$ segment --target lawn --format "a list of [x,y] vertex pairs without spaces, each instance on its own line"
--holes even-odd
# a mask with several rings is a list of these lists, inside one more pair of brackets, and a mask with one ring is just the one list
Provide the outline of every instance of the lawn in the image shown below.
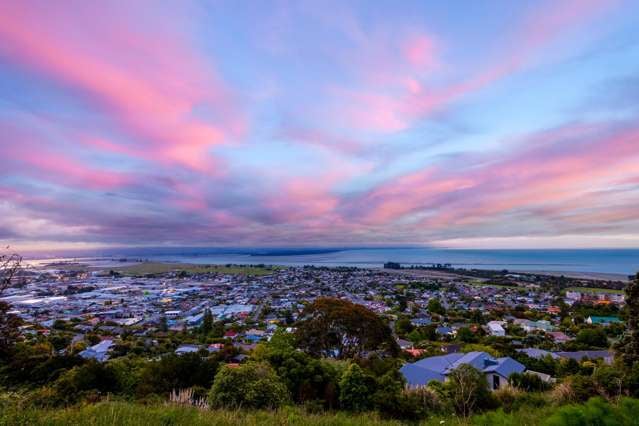
[[180,263],[144,262],[138,264],[120,267],[110,268],[127,276],[140,276],[152,274],[161,274],[163,273],[184,271],[188,273],[216,273],[255,276],[261,276],[271,274],[280,267],[274,266],[269,266],[261,267],[246,265],[232,265],[228,266],[222,265],[204,265]]

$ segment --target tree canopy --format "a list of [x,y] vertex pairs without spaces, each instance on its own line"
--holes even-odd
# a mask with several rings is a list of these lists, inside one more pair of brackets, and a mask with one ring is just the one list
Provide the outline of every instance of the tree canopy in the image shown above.
[[639,362],[639,273],[637,273],[634,280],[626,286],[625,293],[626,293],[627,325],[626,333],[617,347],[617,355],[627,367],[631,367]]
[[342,358],[349,358],[360,357],[367,351],[381,350],[390,352],[394,354],[398,352],[398,347],[387,324],[376,314],[362,305],[355,304],[349,301],[333,298],[319,298],[306,307],[302,314],[302,319],[298,324],[296,335],[300,347],[312,355]]

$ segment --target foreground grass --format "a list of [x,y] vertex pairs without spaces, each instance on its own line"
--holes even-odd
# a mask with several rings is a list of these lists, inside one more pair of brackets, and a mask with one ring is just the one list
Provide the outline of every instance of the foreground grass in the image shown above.
[[[298,407],[286,407],[276,411],[224,410],[203,410],[192,407],[162,404],[148,405],[123,402],[104,402],[61,409],[38,409],[6,401],[0,401],[0,425],[58,426],[67,425],[87,426],[128,425],[136,426],[159,425],[219,426],[234,425],[256,426],[261,425],[322,426],[336,425],[351,426],[398,426],[405,423],[399,421],[382,419],[375,413],[352,414],[344,412],[334,412],[311,414]],[[585,404],[561,406],[548,405],[541,407],[524,406],[516,411],[505,413],[501,410],[493,411],[466,419],[455,417],[432,417],[418,424],[424,426],[608,426],[630,426],[639,425],[639,399],[624,398],[617,404],[611,404],[600,398],[594,398]]]
[[387,426],[400,425],[401,423],[393,421],[385,421],[372,414],[352,415],[344,413],[326,414],[307,414],[301,409],[287,408],[276,411],[252,411],[200,410],[195,408],[169,405],[146,405],[118,402],[104,402],[96,404],[57,410],[19,409],[13,406],[0,415],[0,425],[43,425],[52,426],[73,425],[84,426],[129,425],[134,426],[163,425],[223,426],[240,425],[252,426],[263,425],[289,425],[312,426],[336,425],[355,426]]
[[171,272],[178,272],[182,271],[195,274],[202,273],[217,273],[256,276],[260,276],[272,274],[277,268],[268,266],[264,267],[247,266],[239,265],[228,266],[220,265],[204,265],[176,263],[148,262],[144,262],[138,264],[114,268],[111,268],[127,276],[140,276],[152,274],[159,274]]

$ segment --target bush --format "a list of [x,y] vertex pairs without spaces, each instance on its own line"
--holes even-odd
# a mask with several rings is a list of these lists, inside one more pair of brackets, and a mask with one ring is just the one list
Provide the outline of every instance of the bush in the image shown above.
[[485,376],[480,372],[468,364],[462,364],[450,373],[447,380],[444,384],[444,390],[454,409],[461,416],[468,417],[473,413],[482,409],[491,408],[496,404],[494,398],[490,393]]
[[[616,408],[601,398],[592,398],[586,404],[580,405],[570,405],[561,408],[548,418],[545,424],[548,426],[561,426],[602,425],[636,425],[636,418],[631,418],[624,421],[623,408]],[[638,407],[630,406],[630,411]]]
[[209,394],[209,402],[213,407],[236,408],[268,408],[272,409],[282,406],[290,400],[287,388],[269,365],[262,363],[248,363],[234,368],[225,365],[215,376],[214,383]]
[[72,403],[82,399],[97,400],[100,394],[113,393],[119,391],[119,384],[115,370],[107,364],[103,364],[93,360],[91,360],[79,367],[75,367],[64,374],[54,383],[54,388],[61,403]]
[[218,368],[218,362],[214,359],[203,359],[200,354],[194,353],[190,353],[178,356],[173,354],[164,357],[157,361],[148,362],[142,367],[136,389],[136,393],[138,397],[142,397],[152,394],[156,394],[167,397],[173,390],[190,388],[195,386],[199,386],[208,389],[210,388]]
[[526,372],[527,373],[513,373],[509,378],[509,383],[514,387],[521,390],[529,392],[542,391],[546,390],[550,387],[547,383],[543,382],[541,378],[537,375]]
[[623,390],[623,384],[622,373],[616,368],[611,366],[603,365],[596,368],[593,373],[592,378],[599,392],[604,396],[608,398],[620,396]]
[[357,411],[364,411],[371,408],[371,396],[375,390],[370,388],[371,380],[366,375],[359,365],[352,362],[344,372],[339,382],[340,390],[340,394],[339,399],[341,407],[348,410]]

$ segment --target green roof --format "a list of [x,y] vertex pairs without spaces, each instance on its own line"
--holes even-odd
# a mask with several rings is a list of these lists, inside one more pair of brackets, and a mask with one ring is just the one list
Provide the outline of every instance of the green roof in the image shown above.
[[592,323],[602,323],[621,322],[621,321],[618,317],[610,316],[590,316]]

